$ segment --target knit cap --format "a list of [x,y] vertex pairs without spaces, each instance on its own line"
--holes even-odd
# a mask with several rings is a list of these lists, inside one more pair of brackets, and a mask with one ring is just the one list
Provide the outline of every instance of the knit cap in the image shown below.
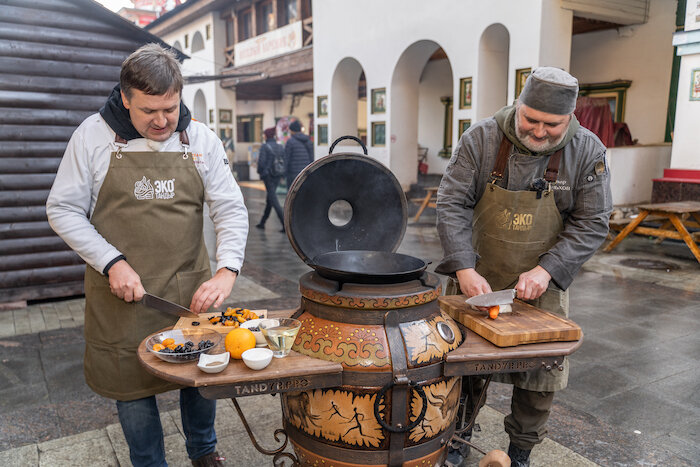
[[576,107],[576,100],[578,96],[578,80],[568,73],[558,68],[552,67],[540,67],[533,70],[527,79],[519,98],[520,102],[538,111],[559,115],[567,115],[573,113]]

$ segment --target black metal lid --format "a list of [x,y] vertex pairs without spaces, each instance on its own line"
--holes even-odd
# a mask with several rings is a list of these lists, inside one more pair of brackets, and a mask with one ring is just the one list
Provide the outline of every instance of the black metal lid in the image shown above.
[[[329,154],[306,167],[297,177],[289,189],[285,205],[285,226],[289,240],[297,254],[308,264],[313,264],[314,258],[321,254],[333,251],[364,250],[394,252],[398,248],[406,230],[407,216],[407,207],[405,195],[398,181],[391,171],[379,162],[367,156],[366,148],[362,144],[365,155],[354,153]],[[360,140],[353,137],[343,137],[334,142],[330,150],[342,139]]]

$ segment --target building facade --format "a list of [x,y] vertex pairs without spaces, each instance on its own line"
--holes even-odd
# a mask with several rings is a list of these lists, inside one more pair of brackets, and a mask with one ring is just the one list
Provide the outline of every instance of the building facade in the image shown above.
[[[441,174],[446,166],[454,143],[471,123],[488,117],[503,106],[513,103],[530,70],[538,66],[557,66],[577,76],[584,92],[608,100],[613,114],[626,123],[639,145],[610,149],[610,162],[614,177],[622,179],[615,194],[615,203],[639,202],[650,199],[651,179],[670,164],[671,144],[664,142],[673,56],[671,36],[675,28],[676,0],[603,1],[599,0],[530,0],[514,1],[445,0],[438,2],[357,0],[351,6],[342,0],[314,1],[314,84],[316,125],[329,136],[316,142],[316,157],[326,154],[328,144],[341,135],[357,133],[362,121],[366,120],[369,154],[390,167],[405,189],[417,181],[417,159],[423,153],[430,173]],[[368,99],[364,116],[355,114],[359,77],[364,76]],[[630,176],[630,160],[638,172]]]
[[195,118],[209,125],[225,143],[239,180],[257,177],[255,165],[263,129],[277,125],[279,137],[284,138],[286,125],[290,118],[300,119],[307,133],[313,128],[313,32],[310,0],[247,0],[235,2],[216,0],[190,0],[147,26],[148,30],[191,57],[183,63],[183,75],[195,79],[183,89],[183,100],[191,109]]

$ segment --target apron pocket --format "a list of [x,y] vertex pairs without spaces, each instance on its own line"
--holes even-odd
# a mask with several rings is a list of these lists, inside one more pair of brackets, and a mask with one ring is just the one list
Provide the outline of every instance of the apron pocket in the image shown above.
[[211,273],[208,267],[203,269],[192,271],[176,273],[179,297],[179,304],[186,307],[190,305],[194,294],[201,285],[203,283],[211,278]]

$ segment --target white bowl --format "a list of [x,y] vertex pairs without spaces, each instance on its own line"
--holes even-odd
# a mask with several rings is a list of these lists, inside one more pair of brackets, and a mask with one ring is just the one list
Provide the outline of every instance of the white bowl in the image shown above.
[[227,352],[219,354],[200,354],[199,361],[197,365],[199,369],[207,373],[218,373],[224,370],[227,366],[229,362],[230,358],[230,353]]
[[254,370],[259,370],[263,369],[269,365],[272,359],[273,353],[269,348],[253,348],[243,352],[242,358],[246,366]]
[[266,346],[267,344],[264,336],[259,328],[259,323],[264,319],[252,319],[241,323],[240,327],[248,329],[253,328],[258,328],[258,331],[251,331],[255,335],[256,341],[256,346]]

